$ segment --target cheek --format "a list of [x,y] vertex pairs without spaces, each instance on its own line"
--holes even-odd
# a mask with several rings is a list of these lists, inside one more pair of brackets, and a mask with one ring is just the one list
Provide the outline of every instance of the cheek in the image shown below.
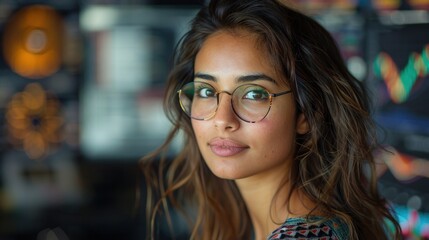
[[290,151],[293,147],[295,143],[295,135],[296,137],[295,128],[295,123],[293,119],[289,119],[288,121],[271,121],[269,120],[261,122],[259,127],[257,129],[259,137],[258,140],[259,143],[265,146],[266,154],[277,154],[284,151]]
[[207,131],[207,125],[205,121],[201,121],[193,120],[191,121],[192,127],[192,128],[196,137],[198,143],[200,142],[204,135],[203,133]]
[[191,125],[195,132],[196,127],[197,128],[199,128],[199,127],[203,121],[199,121],[192,119],[191,120]]

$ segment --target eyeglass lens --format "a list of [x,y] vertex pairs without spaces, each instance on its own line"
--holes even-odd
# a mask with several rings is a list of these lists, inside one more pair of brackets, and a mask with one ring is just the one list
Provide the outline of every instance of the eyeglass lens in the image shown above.
[[214,116],[218,107],[219,97],[221,93],[232,95],[231,102],[233,110],[239,118],[247,122],[256,122],[262,120],[269,112],[271,105],[271,97],[269,92],[261,86],[253,84],[248,84],[242,85],[235,89],[232,94],[226,92],[217,92],[215,88],[209,84],[201,82],[190,82],[183,86],[179,93],[179,98],[180,104],[185,113],[192,118],[199,120],[207,120]]

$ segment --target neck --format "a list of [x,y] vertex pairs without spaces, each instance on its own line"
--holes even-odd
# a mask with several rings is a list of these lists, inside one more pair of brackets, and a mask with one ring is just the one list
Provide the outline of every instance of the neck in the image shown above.
[[[290,182],[283,183],[280,176],[284,176],[284,172],[280,175],[273,175],[262,177],[254,177],[236,180],[237,185],[246,204],[253,226],[255,235],[255,239],[266,239],[269,234],[282,224],[284,223],[287,218],[292,217],[304,216],[310,211],[310,207],[313,207],[309,200],[297,191],[293,192],[289,202],[286,202],[290,189]],[[288,210],[288,203],[290,207],[290,213]]]
[[267,235],[273,231],[280,224],[284,222],[288,215],[287,208],[285,201],[289,188],[288,184],[282,186],[276,198],[272,200],[277,192],[282,180],[273,175],[265,178],[258,178],[254,177],[250,178],[236,180],[237,185],[246,204],[254,229],[256,239],[266,239]]

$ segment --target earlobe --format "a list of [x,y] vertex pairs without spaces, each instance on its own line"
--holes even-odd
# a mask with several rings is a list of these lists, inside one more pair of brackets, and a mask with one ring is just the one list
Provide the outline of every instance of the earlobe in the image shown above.
[[309,132],[309,125],[307,120],[304,114],[305,113],[299,113],[297,118],[296,125],[296,132],[299,134],[305,134]]

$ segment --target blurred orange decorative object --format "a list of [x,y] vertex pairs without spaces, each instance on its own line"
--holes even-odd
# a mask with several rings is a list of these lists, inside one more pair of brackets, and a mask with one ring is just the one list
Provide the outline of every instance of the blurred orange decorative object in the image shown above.
[[414,9],[429,10],[429,0],[408,0],[409,3]]
[[24,77],[35,79],[43,78],[51,75],[57,71],[61,65],[62,53],[62,33],[63,29],[61,16],[53,8],[42,5],[32,5],[23,8],[12,14],[6,24],[3,36],[3,46],[4,58],[11,68],[18,74]]
[[374,8],[380,11],[387,11],[398,10],[401,4],[401,0],[372,0],[372,5],[373,3]]
[[28,156],[32,159],[37,159],[41,158],[47,154],[53,145],[61,141],[60,130],[64,120],[60,116],[60,107],[58,101],[48,96],[39,83],[32,83],[27,85],[23,92],[16,93],[8,105],[6,115],[7,125],[10,139],[14,145],[22,147]]

